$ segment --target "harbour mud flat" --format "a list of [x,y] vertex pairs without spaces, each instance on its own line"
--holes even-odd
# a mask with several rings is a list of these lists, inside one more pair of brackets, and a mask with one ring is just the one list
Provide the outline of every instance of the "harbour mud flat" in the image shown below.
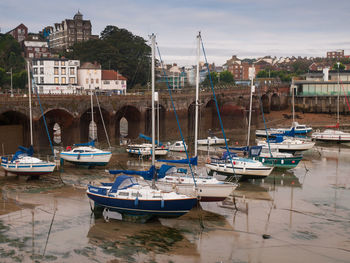
[[[306,258],[310,262],[348,262],[350,258],[350,177],[348,172],[350,167],[350,148],[337,145],[331,147],[318,146],[313,150],[305,153],[305,158],[297,168],[286,171],[275,171],[264,180],[257,180],[241,183],[234,193],[236,206],[231,203],[204,203],[178,219],[161,219],[142,224],[134,223],[94,216],[91,211],[92,205],[86,195],[86,184],[93,181],[113,181],[114,177],[105,172],[104,169],[86,169],[76,168],[72,165],[66,165],[61,173],[56,172],[51,176],[43,177],[39,180],[30,180],[0,173],[0,182],[2,198],[0,205],[0,262],[7,262],[305,262]],[[125,167],[130,169],[146,167],[148,161],[140,162],[136,159],[131,160],[125,153],[114,154],[110,168],[118,168]]]

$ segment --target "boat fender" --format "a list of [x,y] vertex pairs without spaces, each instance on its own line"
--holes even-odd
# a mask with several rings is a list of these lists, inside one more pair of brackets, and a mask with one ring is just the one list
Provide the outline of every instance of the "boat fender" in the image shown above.
[[161,208],[164,208],[165,204],[164,203],[164,199],[162,199],[161,202]]
[[138,206],[139,201],[138,196],[137,194],[135,201],[134,202],[135,207],[136,206]]
[[66,151],[71,151],[72,149],[72,147],[71,146],[67,146],[66,149]]
[[174,190],[176,188],[176,184],[172,184],[172,189]]
[[80,153],[78,153],[77,160],[80,160]]
[[281,160],[281,164],[284,164],[284,160]]

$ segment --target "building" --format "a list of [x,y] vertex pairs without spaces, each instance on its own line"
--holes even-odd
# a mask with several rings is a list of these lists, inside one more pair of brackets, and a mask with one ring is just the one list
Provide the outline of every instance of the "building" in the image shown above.
[[344,50],[338,50],[336,51],[328,51],[327,54],[327,58],[330,59],[341,59],[345,57],[344,54]]
[[92,29],[90,20],[83,20],[83,16],[78,10],[78,13],[74,15],[73,19],[66,19],[60,23],[55,23],[54,26],[49,26],[43,29],[43,35],[47,37],[49,41],[49,47],[53,49],[60,50],[67,50],[76,43],[80,42],[89,41],[87,40],[98,38],[98,36],[91,35]]
[[78,70],[78,85],[82,88],[82,92],[86,94],[87,94],[90,89],[94,90],[98,90],[102,89],[102,72],[101,65],[95,62],[95,63],[86,62],[81,65]]
[[30,59],[37,58],[50,58],[51,54],[48,47],[48,43],[45,41],[41,40],[39,36],[37,35],[31,35],[33,36],[28,36],[28,38],[27,39],[23,41],[23,45],[24,55],[25,57]]
[[249,67],[251,67],[251,65],[249,62],[238,59],[237,56],[233,55],[231,59],[227,60],[225,64],[223,65],[225,69],[232,73],[234,77],[235,81],[244,80],[248,80],[249,78]]
[[101,80],[102,78],[102,84],[101,88],[102,92],[106,92],[120,94],[126,94],[127,84],[127,79],[116,71],[112,70],[102,70]]
[[12,35],[18,42],[22,42],[23,41],[27,38],[28,34],[28,29],[25,25],[21,23],[21,24],[17,26],[17,27],[6,33]]
[[[295,80],[294,83],[295,92],[296,96],[338,96],[338,94],[342,97],[345,93],[348,97],[350,94],[350,71],[346,70],[338,72],[337,70],[330,70],[326,68],[322,71],[311,71],[303,76],[306,78],[303,80]],[[337,80],[339,75],[339,81]],[[293,86],[292,84],[291,90]]]
[[73,94],[80,93],[80,88],[78,85],[78,75],[77,70],[80,65],[80,61],[78,60],[59,59],[51,58],[42,58],[38,59],[33,59],[32,61],[33,75],[36,86],[38,90],[39,94]]

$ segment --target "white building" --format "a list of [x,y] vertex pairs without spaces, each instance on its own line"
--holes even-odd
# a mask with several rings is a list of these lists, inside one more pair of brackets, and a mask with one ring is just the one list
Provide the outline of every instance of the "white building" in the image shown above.
[[101,90],[102,88],[102,83],[101,78],[102,74],[101,65],[97,63],[93,63],[87,62],[81,65],[81,66],[78,70],[78,84],[82,89],[82,93],[87,94],[90,89],[95,90]]
[[80,61],[78,60],[59,59],[51,58],[44,58],[40,59],[33,59],[32,63],[33,73],[34,80],[38,89],[39,94],[74,94],[80,92],[80,88],[78,85],[78,75],[77,70],[80,65]]
[[112,70],[102,70],[102,77],[101,75],[102,80],[102,84],[101,89],[103,92],[107,92],[119,94],[126,94],[127,83],[127,79],[116,71]]

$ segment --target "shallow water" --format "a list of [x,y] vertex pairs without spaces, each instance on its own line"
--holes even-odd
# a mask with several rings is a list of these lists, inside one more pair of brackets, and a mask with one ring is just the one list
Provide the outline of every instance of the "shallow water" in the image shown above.
[[[192,262],[306,262],[350,262],[350,148],[336,145],[332,146],[322,145],[304,154],[305,158],[296,169],[285,171],[275,171],[266,179],[241,183],[235,192],[237,211],[230,202],[222,203],[206,203],[184,216],[177,219],[161,219],[143,224],[96,218],[92,215],[89,201],[85,193],[85,186],[89,181],[114,180],[104,169],[91,169],[77,168],[68,164],[63,167],[63,171],[37,181],[30,181],[12,176],[0,177],[2,196],[0,207],[0,262]],[[150,162],[131,159],[119,149],[117,149],[109,168],[147,168]],[[205,160],[205,151],[201,159]]]

